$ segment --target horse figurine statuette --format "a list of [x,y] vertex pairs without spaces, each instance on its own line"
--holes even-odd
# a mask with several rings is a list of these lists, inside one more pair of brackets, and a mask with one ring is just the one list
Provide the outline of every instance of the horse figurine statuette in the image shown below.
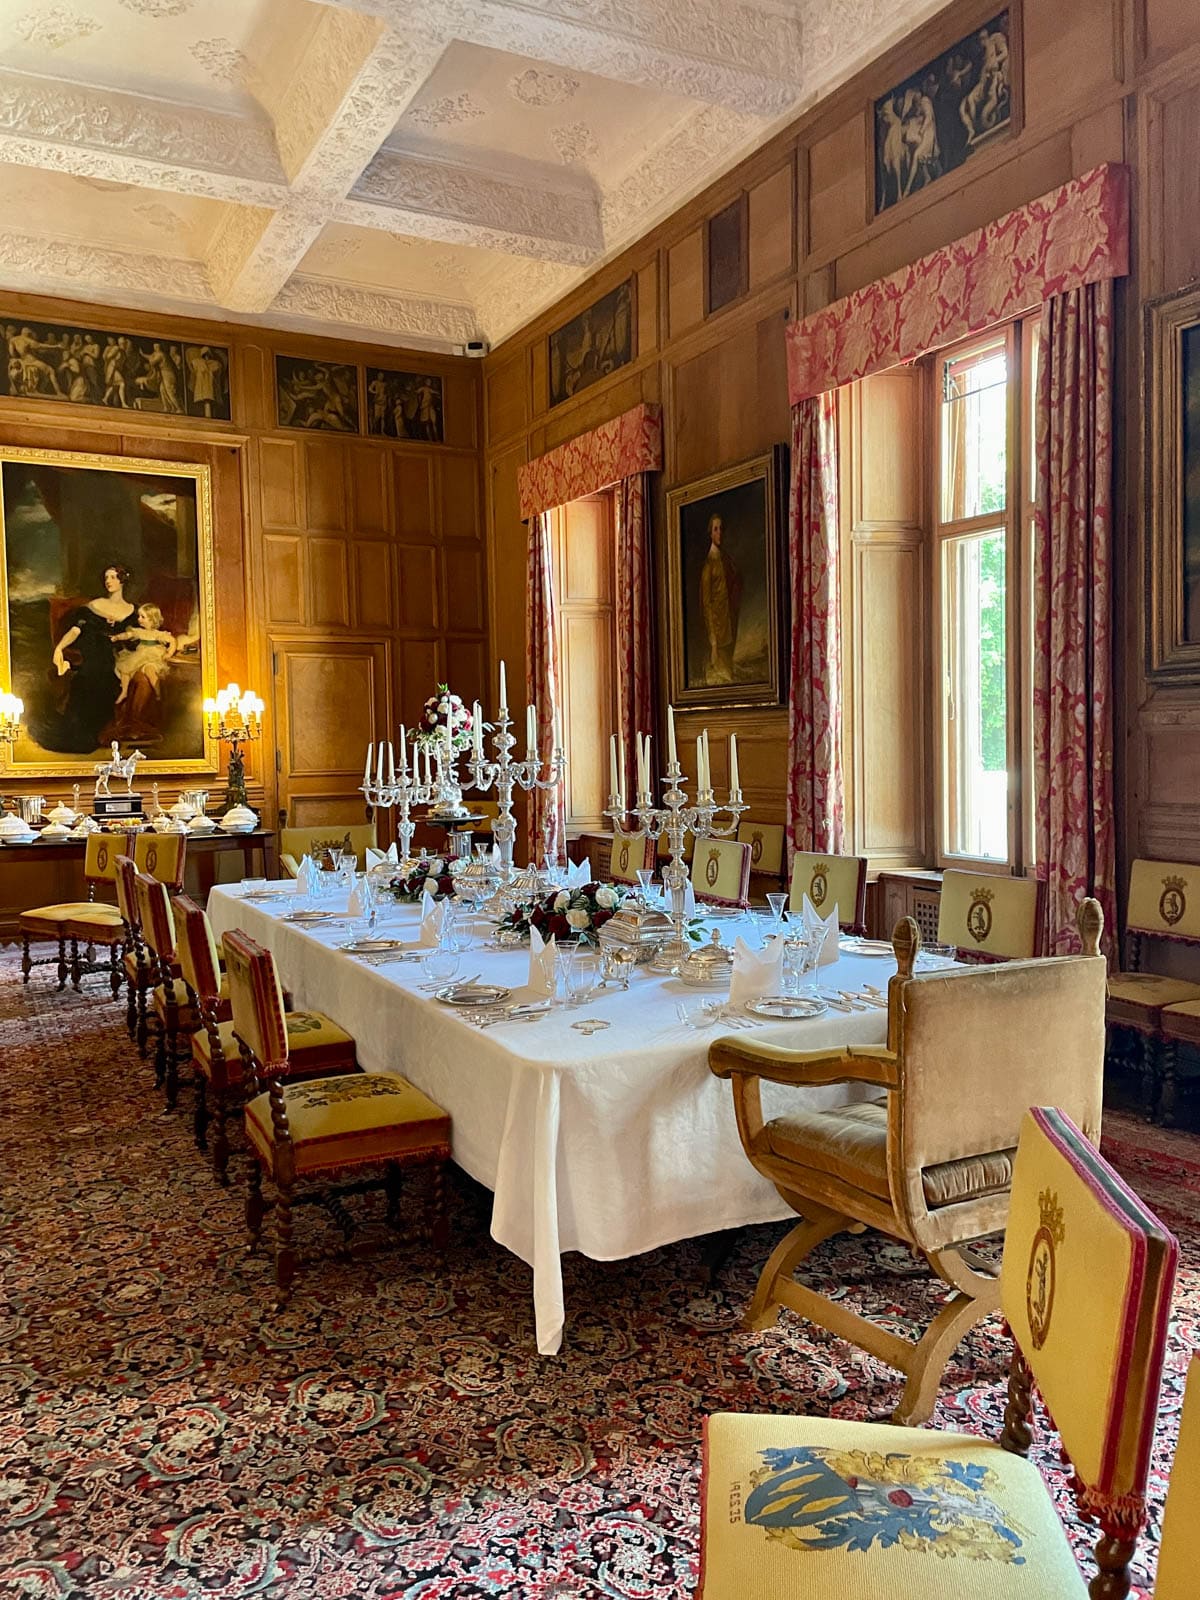
[[119,752],[119,741],[113,741],[111,746],[112,756],[110,761],[96,764],[94,768],[96,775],[95,796],[111,796],[110,779],[124,779],[126,783],[126,793],[133,794],[132,784],[138,762],[146,759],[143,752],[136,750],[126,757],[122,758]]

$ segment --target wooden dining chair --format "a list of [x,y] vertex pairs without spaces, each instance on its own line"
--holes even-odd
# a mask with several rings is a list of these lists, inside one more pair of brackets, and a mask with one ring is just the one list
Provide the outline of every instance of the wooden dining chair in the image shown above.
[[[248,1053],[235,1036],[230,1010],[223,1005],[219,950],[206,912],[188,896],[178,895],[173,902],[181,974],[198,1024],[190,1035],[195,1084],[194,1137],[198,1150],[207,1149],[209,1123],[215,1123],[211,1152],[214,1175],[219,1183],[226,1184],[230,1150],[227,1124],[242,1111],[247,1077],[243,1056]],[[284,1019],[289,1045],[289,1075],[300,1078],[358,1071],[354,1038],[321,1011],[289,1009],[286,994]]]
[[777,885],[783,882],[783,849],[786,839],[783,824],[778,822],[748,822],[744,816],[737,826],[737,837],[741,843],[750,845],[750,877],[774,878]]
[[643,831],[625,832],[615,829],[611,839],[611,852],[607,876],[611,882],[630,885],[638,883],[637,870],[653,871],[656,859],[656,842]]
[[695,843],[691,866],[691,878],[696,900],[719,907],[745,907],[749,901],[751,848],[749,844],[729,839],[699,838]]
[[[246,1214],[250,1251],[258,1247],[267,1206],[261,1185],[264,1175],[272,1181],[274,1220],[274,1268],[278,1304],[289,1300],[296,1271],[292,1214],[294,1204],[317,1201],[330,1205],[348,1194],[379,1187],[387,1193],[389,1222],[397,1222],[401,1173],[406,1167],[428,1167],[431,1179],[427,1214],[429,1234],[437,1249],[444,1249],[447,1233],[444,1200],[444,1169],[450,1154],[450,1116],[404,1078],[390,1073],[359,1072],[303,1081],[288,1081],[290,1051],[279,981],[272,955],[241,931],[229,931],[223,940],[235,1035],[246,1048],[249,1077],[244,1123],[252,1158]],[[349,1175],[361,1168],[383,1169],[379,1180],[352,1179]],[[296,1184],[322,1179],[324,1188],[296,1195]],[[339,1177],[350,1180],[331,1185]]]
[[793,859],[789,898],[789,912],[800,913],[806,895],[818,915],[828,916],[836,904],[839,914],[839,926],[842,931],[858,934],[865,932],[865,909],[868,861],[863,857],[814,852],[796,852]]
[[[1090,1138],[1099,1138],[1103,1086],[1105,962],[1098,949],[1103,916],[1096,900],[1086,900],[1080,914],[1083,956],[913,974],[920,936],[913,919],[901,919],[893,936],[898,970],[888,986],[888,1045],[807,1051],[742,1036],[715,1041],[708,1055],[713,1074],[731,1080],[739,1133],[748,1159],[803,1219],[777,1246],[763,1270],[745,1320],[749,1327],[767,1326],[784,1307],[864,1349],[907,1376],[895,1421],[922,1422],[931,1414],[944,1366],[970,1328],[999,1305],[999,1282],[971,1248],[977,1240],[1003,1229],[1008,1211],[1013,1159],[1025,1109],[1053,1097],[1079,1121]],[[926,1332],[915,1344],[794,1279],[804,1259],[827,1238],[867,1226],[914,1248],[952,1292]],[[872,1086],[884,1098],[825,1109],[801,1104],[767,1121],[761,1105],[761,1081],[806,1089],[838,1083]]]
[[947,869],[943,875],[939,907],[938,942],[957,948],[959,959],[970,962],[1027,959],[1039,953],[1039,912],[1043,891],[1042,885],[1034,879]]
[[[99,970],[90,957],[81,961],[78,947],[82,941],[88,949],[103,942],[110,952],[106,967],[114,1000],[119,998],[121,970],[118,956],[124,941],[123,919],[117,904],[96,899],[99,889],[114,882],[117,857],[125,847],[126,836],[99,832],[89,835],[85,846],[84,869],[88,899],[39,906],[19,913],[19,925],[22,949],[22,980],[27,984],[34,966],[56,965],[59,991],[64,989],[69,976],[76,990],[84,973]],[[34,959],[30,947],[41,942],[54,944],[56,954]]]
[[[1062,1110],[1033,1109],[1023,1119],[1013,1177],[998,1300],[1014,1341],[1001,1439],[813,1416],[716,1414],[706,1421],[703,1456],[700,1600],[803,1600],[817,1595],[849,1600],[885,1600],[934,1595],[961,1600],[1117,1600],[1130,1592],[1129,1566],[1147,1515],[1146,1496],[1178,1252],[1176,1241]],[[1168,1507],[1156,1600],[1184,1600],[1197,1594],[1200,1390],[1194,1370]],[[1083,1578],[1040,1471],[1029,1460],[1034,1386],[1057,1430],[1079,1513],[1100,1529],[1091,1584]]]

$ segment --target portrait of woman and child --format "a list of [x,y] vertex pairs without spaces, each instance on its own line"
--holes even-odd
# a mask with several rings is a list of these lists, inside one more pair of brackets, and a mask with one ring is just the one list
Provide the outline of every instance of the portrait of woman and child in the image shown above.
[[33,761],[40,751],[81,760],[106,752],[113,741],[143,749],[151,760],[199,758],[203,755],[201,640],[195,481],[191,479],[138,480],[135,474],[88,471],[67,472],[39,465],[23,471],[7,458],[2,462],[10,656],[15,690],[25,700],[29,750],[17,754]]

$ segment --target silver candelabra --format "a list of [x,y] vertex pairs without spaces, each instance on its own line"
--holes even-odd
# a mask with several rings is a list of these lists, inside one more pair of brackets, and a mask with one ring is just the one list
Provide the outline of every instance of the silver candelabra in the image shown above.
[[[685,842],[689,832],[695,839],[732,837],[747,806],[742,800],[741,787],[731,787],[727,803],[719,804],[711,787],[698,790],[695,805],[688,805],[681,765],[676,758],[669,762],[664,778],[663,807],[654,807],[650,789],[639,789],[635,806],[627,812],[623,795],[611,794],[605,813],[619,831],[627,831],[624,818],[632,814],[638,829],[656,841],[665,835],[672,858],[662,869],[663,884],[670,892],[673,935],[660,949],[652,964],[655,970],[672,971],[690,951],[686,935],[685,895],[688,875],[684,857]],[[717,825],[715,817],[724,811],[732,817],[728,825]]]
[[[501,881],[507,883],[513,875],[513,855],[517,826],[512,810],[514,787],[524,791],[553,789],[563,782],[566,768],[565,752],[556,745],[545,763],[536,749],[529,750],[524,760],[513,760],[511,753],[517,742],[509,731],[512,725],[507,706],[502,705],[495,722],[492,743],[496,751],[496,758],[490,762],[483,757],[483,744],[481,735],[466,768],[472,785],[482,793],[495,788],[499,812],[492,825],[493,837],[499,848]],[[544,851],[548,855],[555,825],[550,817],[544,830]],[[546,778],[540,775],[544,766],[548,772]]]
[[[397,832],[400,848],[400,871],[412,868],[412,841],[416,826],[411,814],[413,805],[427,805],[439,795],[444,784],[440,754],[435,777],[427,763],[427,778],[423,783],[419,777],[419,753],[414,746],[412,776],[403,746],[399,774],[395,770],[392,747],[381,742],[376,770],[372,775],[370,753],[368,751],[367,769],[361,789],[369,805],[381,809],[395,809],[397,813]],[[387,753],[387,767],[385,772],[385,748]]]

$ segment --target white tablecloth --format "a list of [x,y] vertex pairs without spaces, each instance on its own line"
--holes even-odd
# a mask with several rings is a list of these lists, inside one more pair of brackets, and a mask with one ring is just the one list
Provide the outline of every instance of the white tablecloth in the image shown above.
[[[627,991],[603,990],[582,1009],[564,1008],[535,1023],[503,1025],[480,1031],[418,989],[424,974],[416,962],[373,968],[332,947],[350,937],[345,927],[319,931],[281,921],[288,903],[241,903],[242,885],[213,888],[208,908],[216,934],[238,926],[275,953],[283,981],[301,1005],[322,1010],[353,1034],[363,1068],[401,1073],[451,1113],[454,1160],[494,1193],[491,1235],[533,1268],[538,1351],[549,1355],[559,1350],[565,1321],[560,1253],[577,1250],[599,1261],[629,1257],[678,1240],[792,1215],[772,1187],[750,1166],[738,1138],[729,1084],[711,1076],[707,1048],[722,1029],[691,1030],[677,1020],[675,1002],[699,995],[676,979],[638,974]],[[803,1023],[768,1023],[749,1036],[813,1048],[882,1042],[887,1035],[884,1010],[826,1013]],[[509,985],[519,999],[528,974],[528,952],[474,948],[464,953],[462,973]],[[790,1090],[767,1084],[762,1097],[768,1117],[796,1105],[831,1106],[871,1097],[878,1091],[856,1085]],[[847,954],[821,972],[822,985],[847,990],[885,986],[894,962]],[[405,906],[390,914],[386,932],[415,940],[417,913]],[[586,1036],[570,1026],[585,1016],[607,1019],[612,1027]]]

